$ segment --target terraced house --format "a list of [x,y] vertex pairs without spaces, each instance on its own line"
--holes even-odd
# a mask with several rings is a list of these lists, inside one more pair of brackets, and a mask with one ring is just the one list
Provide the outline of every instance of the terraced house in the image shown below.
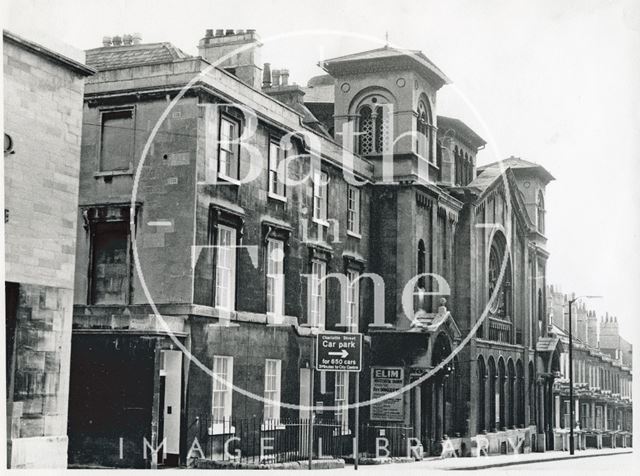
[[[254,30],[207,30],[198,47],[199,56],[189,56],[169,43],[142,43],[136,36],[105,38],[104,46],[87,51],[87,63],[98,72],[86,81],[84,100],[69,419],[69,460],[76,465],[134,466],[192,464],[195,450],[202,460],[260,458],[259,437],[268,436],[275,446],[267,461],[308,458],[308,451],[339,456],[350,455],[357,416],[346,404],[354,401],[357,378],[363,402],[378,383],[376,369],[392,369],[401,386],[424,379],[396,399],[359,410],[363,453],[371,453],[370,441],[384,434],[390,439],[390,452],[405,455],[408,443],[434,455],[449,447],[465,456],[480,450],[498,454],[514,442],[520,451],[554,449],[552,404],[562,342],[547,326],[545,188],[553,178],[542,166],[514,157],[478,168],[475,157],[486,141],[460,120],[437,115],[437,93],[450,79],[421,52],[384,47],[321,62],[324,73],[302,86],[289,82],[289,72],[260,62],[260,39]],[[313,335],[318,328],[328,332],[358,331],[365,334],[364,372],[313,372]],[[317,424],[310,442],[307,423],[313,415]]]
[[[577,311],[572,315],[572,327],[574,331],[573,373],[574,389],[574,428],[576,435],[576,446],[580,448],[631,447],[632,441],[632,347],[620,334],[616,317],[607,314],[598,321],[595,311],[589,309],[583,303],[575,306]],[[565,348],[560,357],[558,378],[554,385],[554,411],[553,428],[556,447],[567,449],[569,444],[568,435],[571,419],[569,392],[568,319],[567,312],[568,300],[572,297],[551,286],[549,290],[549,310],[552,332],[560,338]]]

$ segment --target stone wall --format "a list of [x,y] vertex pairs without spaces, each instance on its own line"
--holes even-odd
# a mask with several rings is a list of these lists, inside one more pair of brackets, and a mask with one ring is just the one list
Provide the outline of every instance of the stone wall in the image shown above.
[[15,305],[6,315],[16,319],[6,323],[12,331],[13,346],[7,385],[13,395],[8,401],[8,418],[11,424],[8,428],[8,455],[10,467],[31,468],[37,467],[66,468],[67,433],[66,429],[76,226],[83,87],[84,68],[47,50],[35,51],[32,44],[4,34],[4,78],[5,132],[13,138],[15,153],[5,157],[5,206],[8,211],[8,221],[5,226],[5,281],[18,284]]

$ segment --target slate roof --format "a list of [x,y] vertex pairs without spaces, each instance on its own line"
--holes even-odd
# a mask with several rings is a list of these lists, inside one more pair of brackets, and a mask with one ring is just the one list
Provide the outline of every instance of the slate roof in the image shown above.
[[456,118],[437,115],[437,121],[439,133],[446,133],[447,130],[452,130],[460,134],[463,139],[466,138],[471,144],[473,146],[477,148],[484,146],[487,142],[472,129],[462,121]]
[[541,352],[553,352],[558,346],[561,353],[564,349],[562,343],[559,337],[540,337],[536,345],[536,351]]
[[91,49],[86,51],[86,63],[92,67],[99,71],[137,66],[165,63],[190,57],[172,44],[167,42],[153,43],[134,45],[113,46]]
[[333,70],[349,64],[364,64],[372,62],[379,64],[391,62],[410,63],[432,76],[434,76],[443,84],[447,84],[451,83],[450,79],[430,60],[420,50],[402,50],[387,46],[380,48],[351,54],[326,60],[320,65],[331,74]]
[[547,183],[555,179],[544,167],[536,163],[512,156],[506,159],[478,167],[477,169],[479,173],[484,173],[491,169],[505,169],[510,168],[514,170],[524,170],[534,171],[540,174],[541,176]]

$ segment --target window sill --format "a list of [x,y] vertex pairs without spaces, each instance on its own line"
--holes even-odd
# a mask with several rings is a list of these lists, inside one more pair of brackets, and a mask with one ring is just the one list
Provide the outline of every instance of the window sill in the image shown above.
[[269,191],[268,194],[268,198],[272,199],[285,203],[287,202],[287,197],[276,193],[271,191]]
[[315,223],[320,226],[322,226],[328,228],[330,224],[329,223],[327,220],[320,219],[313,216],[312,221]]
[[95,172],[94,174],[94,178],[100,178],[118,176],[132,176],[134,175],[133,170],[129,169],[125,170],[103,171]]
[[214,424],[208,428],[208,435],[218,435],[231,434],[235,434],[235,426],[230,426],[226,424],[220,423],[216,423],[218,424]]
[[222,181],[227,182],[233,185],[241,185],[241,184],[240,180],[226,175],[220,172],[218,172],[217,177],[222,180]]
[[349,230],[347,230],[347,235],[357,239],[362,239],[362,235],[359,233]]
[[285,321],[285,317],[284,313],[280,313],[266,312],[266,324],[269,325],[286,325]]

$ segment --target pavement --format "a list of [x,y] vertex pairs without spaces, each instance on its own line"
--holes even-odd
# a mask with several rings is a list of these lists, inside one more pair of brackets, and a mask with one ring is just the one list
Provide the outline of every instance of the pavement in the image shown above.
[[[573,457],[567,452],[558,451],[512,455],[482,457],[478,458],[455,458],[445,459],[433,458],[417,462],[396,464],[387,464],[364,466],[359,466],[357,473],[363,473],[363,476],[387,476],[395,474],[406,476],[420,475],[425,476],[447,475],[452,476],[458,471],[474,470],[479,471],[481,475],[501,475],[514,476],[543,474],[569,476],[590,476],[598,474],[624,476],[638,473],[636,455],[629,449],[580,450]],[[348,465],[344,468],[321,472],[315,474],[354,473],[353,465]]]
[[632,448],[618,448],[616,449],[591,449],[576,451],[574,455],[570,455],[568,451],[551,451],[540,453],[535,452],[522,454],[498,455],[461,458],[433,458],[424,460],[421,464],[426,468],[431,468],[437,470],[476,470],[517,465],[538,463],[555,461],[574,460],[599,457],[628,454],[632,454]]

